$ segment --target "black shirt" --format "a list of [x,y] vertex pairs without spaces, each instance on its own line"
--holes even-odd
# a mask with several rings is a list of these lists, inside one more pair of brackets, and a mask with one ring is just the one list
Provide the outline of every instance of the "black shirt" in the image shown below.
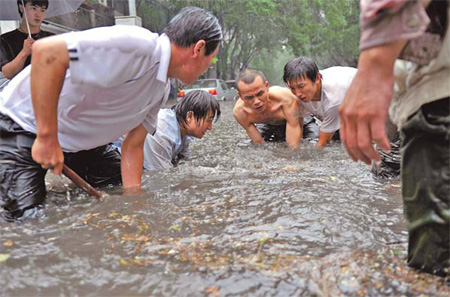
[[[0,35],[0,70],[6,64],[13,60],[19,53],[22,50],[24,42],[28,37],[28,34],[20,31],[17,28],[16,30]],[[35,40],[37,40],[45,37],[55,35],[52,33],[41,30],[40,32],[35,34],[31,34],[31,37]],[[30,64],[31,60],[31,55],[25,60],[24,68]]]

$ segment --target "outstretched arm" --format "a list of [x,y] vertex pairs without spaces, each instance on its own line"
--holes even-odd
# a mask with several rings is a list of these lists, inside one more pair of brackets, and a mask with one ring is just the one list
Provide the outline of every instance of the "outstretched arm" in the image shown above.
[[387,139],[385,131],[385,123],[389,107],[393,93],[394,77],[393,71],[394,63],[406,43],[405,39],[391,43],[370,48],[361,52],[357,73],[348,90],[345,98],[339,109],[339,113],[341,118],[340,127],[341,138],[345,145],[350,156],[354,161],[361,160],[367,164],[370,164],[372,159],[377,162],[381,161],[380,156],[374,148],[372,144],[372,139],[381,148],[386,151],[390,150],[389,140]]
[[56,174],[61,174],[64,160],[63,154],[57,136],[58,127],[57,118],[57,108],[59,97],[63,84],[66,72],[69,65],[69,56],[65,42],[57,37],[50,37],[36,42],[33,46],[31,77],[31,94],[37,129],[37,136],[32,147],[32,158],[44,168],[50,168]]

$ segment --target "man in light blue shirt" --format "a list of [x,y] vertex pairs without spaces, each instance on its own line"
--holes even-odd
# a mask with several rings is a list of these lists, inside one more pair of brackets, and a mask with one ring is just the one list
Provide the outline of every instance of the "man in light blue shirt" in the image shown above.
[[[207,130],[211,130],[213,121],[217,121],[221,114],[219,102],[210,94],[204,91],[198,90],[189,93],[176,105],[171,108],[166,108],[159,111],[156,131],[153,135],[148,133],[144,145],[144,168],[148,170],[166,169],[175,167],[181,159],[189,158],[190,154],[189,144],[195,138],[202,139]],[[121,150],[122,138],[113,144]]]

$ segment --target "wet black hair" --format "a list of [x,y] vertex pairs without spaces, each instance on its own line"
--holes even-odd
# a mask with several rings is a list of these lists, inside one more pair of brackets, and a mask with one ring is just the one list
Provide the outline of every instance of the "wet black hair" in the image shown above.
[[198,41],[203,40],[206,42],[205,49],[205,56],[207,56],[214,52],[223,38],[222,29],[216,17],[206,10],[196,7],[185,7],[177,14],[163,30],[163,33],[165,33],[173,43],[182,48],[186,48],[197,43]]
[[[23,5],[26,5],[27,3],[31,3],[32,6],[37,6],[42,7],[48,10],[49,2],[48,0],[23,0]],[[22,5],[22,0],[17,0],[18,11],[21,17],[23,17],[23,13],[20,11],[19,4]],[[24,8],[25,10],[25,7]]]
[[246,68],[240,72],[237,78],[235,83],[237,88],[238,88],[238,85],[241,81],[245,83],[246,84],[251,84],[258,76],[262,78],[264,83],[265,82],[267,81],[265,74],[261,71],[256,69],[250,68]]
[[216,123],[221,114],[220,105],[218,101],[214,97],[214,96],[205,91],[201,90],[196,90],[186,94],[186,96],[177,104],[173,108],[175,111],[178,123],[184,127],[186,127],[187,121],[188,112],[191,111],[193,112],[198,124],[199,124],[200,120],[205,119],[210,111],[213,115]]
[[309,79],[314,83],[319,73],[318,67],[316,63],[313,59],[306,57],[301,56],[293,59],[287,63],[284,67],[284,71],[283,78],[284,82],[287,84],[292,81],[306,76]]

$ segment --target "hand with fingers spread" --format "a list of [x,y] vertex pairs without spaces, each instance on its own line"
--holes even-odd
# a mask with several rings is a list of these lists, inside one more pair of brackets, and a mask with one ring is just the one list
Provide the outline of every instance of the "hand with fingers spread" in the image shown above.
[[360,160],[367,164],[371,164],[371,161],[380,162],[381,160],[380,156],[374,147],[372,141],[377,144],[380,148],[388,152],[390,151],[390,145],[385,130],[385,123],[393,93],[394,79],[393,68],[395,60],[404,45],[405,41],[401,41],[378,47],[371,48],[362,52],[359,60],[358,71],[347,92],[344,100],[339,109],[340,119],[340,130],[341,138],[351,158],[355,161]]

